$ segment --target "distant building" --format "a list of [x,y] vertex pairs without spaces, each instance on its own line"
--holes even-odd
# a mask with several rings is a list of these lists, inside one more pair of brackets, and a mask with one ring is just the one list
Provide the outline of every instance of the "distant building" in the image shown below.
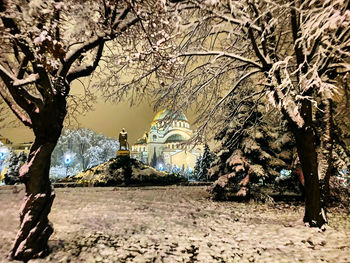
[[20,152],[24,152],[28,157],[29,154],[32,143],[33,142],[22,142],[24,143],[20,143],[12,144],[12,145],[11,149],[17,154],[22,153]]
[[203,145],[198,145],[194,146],[187,143],[188,140],[192,138],[193,132],[190,128],[190,126],[186,117],[183,113],[171,116],[171,123],[169,120],[172,113],[170,110],[162,110],[155,116],[151,124],[150,130],[145,132],[143,136],[131,147],[131,157],[139,160],[145,163],[152,164],[157,164],[158,168],[162,168],[170,170],[174,168],[189,170],[187,169],[193,170],[197,159],[203,152]]
[[28,156],[32,142],[14,143],[13,143],[8,139],[0,135],[0,142],[2,143],[2,147],[5,147],[17,154],[23,152]]
[[4,137],[1,135],[0,136],[0,141],[3,145],[12,144],[12,142],[8,139]]

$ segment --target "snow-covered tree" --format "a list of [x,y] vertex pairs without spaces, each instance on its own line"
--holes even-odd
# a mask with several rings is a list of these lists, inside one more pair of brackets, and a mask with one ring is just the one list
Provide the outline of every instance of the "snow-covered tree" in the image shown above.
[[119,147],[119,142],[112,138],[109,138],[102,134],[98,134],[93,131],[88,129],[81,128],[76,130],[64,129],[53,152],[51,159],[50,177],[58,179],[66,176],[67,165],[64,164],[64,159],[66,154],[71,154],[72,162],[69,166],[69,175],[73,175],[79,172],[105,162],[112,158],[114,158]]
[[9,162],[12,157],[12,156],[14,153],[6,147],[4,147],[2,142],[0,140],[0,156],[1,154],[0,162],[0,170],[2,179],[4,179],[4,176],[8,167],[9,167]]
[[8,160],[7,165],[8,166],[7,171],[5,175],[5,184],[14,185],[12,184],[19,183],[20,181],[19,172],[21,167],[25,162],[27,158],[27,157],[24,152],[19,153],[18,155],[15,153],[12,152],[8,155],[10,156]]
[[[275,107],[284,115],[296,141],[296,146],[305,179],[305,210],[304,221],[313,226],[322,226],[325,220],[321,202],[319,177],[324,178],[327,173],[332,150],[331,114],[333,94],[339,89],[338,79],[344,79],[345,73],[349,71],[350,22],[349,1],[343,0],[316,1],[312,0],[302,1],[297,0],[287,1],[281,0],[245,1],[233,0],[219,1],[176,0],[169,8],[182,18],[177,20],[179,35],[184,32],[176,53],[171,57],[176,63],[168,70],[164,70],[164,76],[169,82],[165,81],[157,91],[160,104],[169,104],[175,108],[184,109],[199,101],[199,119],[203,124],[198,131],[212,130],[211,123],[218,118],[218,114],[222,114],[221,107],[232,95],[244,89],[243,82],[249,79],[257,89],[242,100],[242,104],[246,100],[253,98],[257,102],[264,96],[271,106]],[[314,129],[316,124],[315,115],[321,102],[326,105],[324,119],[326,130],[321,139],[324,143],[324,150],[321,155],[317,154],[316,145],[317,140]],[[239,114],[241,102],[231,113]],[[255,107],[251,107],[248,116],[255,111]],[[244,119],[240,125],[244,126]]]
[[[67,103],[72,97],[70,93],[73,81],[90,75],[97,70],[101,60],[107,61],[113,53],[113,61],[118,61],[125,66],[131,58],[122,52],[127,49],[132,50],[145,48],[155,53],[158,52],[156,46],[149,48],[151,44],[145,36],[144,31],[157,37],[166,23],[160,22],[165,11],[163,1],[153,0],[149,1],[133,0],[110,1],[102,0],[94,1],[90,0],[86,1],[71,0],[67,1],[53,0],[44,1],[0,0],[0,95],[14,115],[25,125],[33,130],[35,139],[30,151],[27,163],[21,169],[20,176],[26,187],[26,197],[22,206],[20,229],[10,255],[14,259],[27,260],[34,257],[43,255],[47,249],[47,240],[54,230],[47,217],[55,195],[51,188],[49,173],[51,155],[60,136],[67,110],[76,108],[67,108]],[[118,85],[115,81],[108,86]],[[106,51],[106,44],[110,48]]]
[[157,158],[155,150],[151,159],[150,166],[154,168],[156,168],[157,164]]
[[215,159],[215,155],[211,152],[209,147],[208,144],[205,144],[204,149],[203,155],[202,155],[196,160],[196,164],[194,168],[193,175],[195,179],[201,181],[205,181],[209,180],[209,176],[208,171],[211,165],[211,164]]
[[[269,184],[274,183],[275,179],[280,176],[280,171],[284,169],[293,170],[293,160],[295,149],[295,144],[292,133],[288,130],[286,121],[281,118],[281,114],[275,110],[266,113],[264,105],[260,104],[256,111],[245,124],[244,130],[237,134],[237,132],[240,128],[239,122],[232,120],[226,128],[216,134],[215,140],[219,142],[218,146],[215,150],[218,157],[212,164],[209,174],[212,180],[216,180],[210,190],[216,199],[238,196],[245,197],[250,194],[250,182],[256,182],[261,181]],[[254,102],[246,102],[242,109],[241,114],[245,116],[244,111],[249,111]]]

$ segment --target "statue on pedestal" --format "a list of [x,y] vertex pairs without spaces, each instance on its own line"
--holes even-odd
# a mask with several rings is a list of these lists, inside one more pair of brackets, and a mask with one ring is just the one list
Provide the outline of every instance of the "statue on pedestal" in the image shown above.
[[120,147],[119,145],[119,150],[128,150],[127,135],[127,133],[124,128],[123,128],[121,132],[119,134],[119,141]]
[[119,134],[119,150],[117,152],[117,157],[122,158],[130,158],[130,154],[129,147],[127,140],[127,133],[124,128],[123,128],[121,132]]

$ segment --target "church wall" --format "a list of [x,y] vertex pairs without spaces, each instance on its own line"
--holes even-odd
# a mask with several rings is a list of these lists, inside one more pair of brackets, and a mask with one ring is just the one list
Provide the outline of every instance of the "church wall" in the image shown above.
[[172,166],[176,166],[181,169],[182,169],[183,165],[185,169],[191,168],[193,170],[195,166],[197,158],[197,156],[187,151],[182,151],[177,153],[176,153],[171,156],[171,160]]

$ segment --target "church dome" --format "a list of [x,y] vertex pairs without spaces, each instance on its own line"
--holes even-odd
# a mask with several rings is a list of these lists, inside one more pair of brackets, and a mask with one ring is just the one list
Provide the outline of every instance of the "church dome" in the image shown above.
[[154,118],[153,120],[153,124],[154,122],[158,122],[166,118],[166,117],[170,117],[169,115],[173,114],[172,115],[173,120],[183,121],[188,122],[187,117],[182,113],[178,113],[174,114],[172,111],[167,109],[168,110],[163,110],[157,113]]
[[165,142],[165,143],[180,142],[189,140],[187,139],[183,136],[180,134],[174,134],[170,136],[170,138],[169,136]]
[[147,142],[146,138],[142,137],[143,138],[139,138],[136,142],[135,145],[138,145],[147,144]]

